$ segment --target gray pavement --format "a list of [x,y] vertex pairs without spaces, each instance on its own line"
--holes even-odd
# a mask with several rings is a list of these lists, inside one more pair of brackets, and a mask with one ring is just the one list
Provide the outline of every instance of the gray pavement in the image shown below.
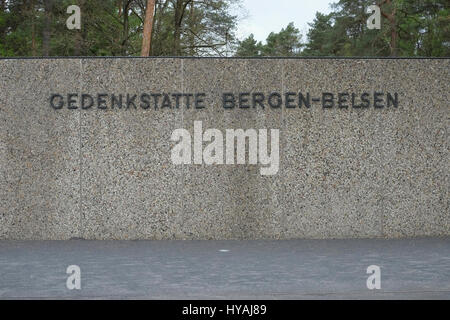
[[[375,239],[339,240],[229,241],[93,241],[81,240],[59,241],[0,241],[0,299],[54,299],[268,299],[450,299],[450,238],[428,238],[424,239],[389,240]],[[70,265],[78,265],[81,270],[81,290],[69,290],[66,286],[66,268]],[[368,290],[366,285],[367,275],[366,270],[369,265],[378,265],[381,269],[381,289]]]

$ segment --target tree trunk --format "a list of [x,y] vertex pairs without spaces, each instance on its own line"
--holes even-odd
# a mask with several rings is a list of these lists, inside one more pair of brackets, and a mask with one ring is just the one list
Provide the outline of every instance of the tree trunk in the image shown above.
[[180,51],[181,33],[181,14],[182,4],[183,6],[182,0],[177,0],[176,3],[175,7],[174,20],[174,32],[173,51],[173,55],[176,56],[180,55]]
[[177,0],[175,6],[174,11],[175,9],[174,20],[174,32],[173,53],[176,57],[177,56],[181,55],[181,28],[184,14],[187,6],[192,0]]
[[[0,39],[6,39],[6,35],[7,27],[5,24],[2,26],[0,26]],[[2,13],[6,11],[6,0],[0,0],[0,10]]]
[[[152,40],[154,45],[150,48],[152,55],[159,55],[161,52],[161,41],[162,23],[162,19],[164,15],[169,4],[169,0],[165,0],[164,2],[160,1],[158,1],[157,6],[155,10],[156,12],[154,17],[155,29],[154,33],[155,35]],[[159,52],[158,50],[159,47]]]
[[35,0],[31,0],[30,3],[30,12],[31,20],[32,38],[32,56],[36,56],[37,55],[36,48],[36,31],[35,14],[34,10]]
[[393,5],[391,0],[384,0],[378,4],[381,10],[381,14],[386,18],[388,19],[391,29],[391,39],[390,44],[391,56],[397,56],[398,52],[398,46],[397,42],[398,38],[398,29],[396,23],[396,13],[397,7],[391,8],[391,13],[389,14],[387,13],[381,9],[383,4],[387,4],[389,6]]
[[194,56],[195,54],[195,38],[193,32],[195,32],[198,30],[194,30],[196,25],[194,10],[194,3],[195,2],[191,1],[189,9],[189,29],[190,27],[191,31],[188,36],[190,49],[189,50],[189,54],[190,56]]
[[125,56],[127,55],[127,50],[129,31],[129,21],[128,17],[130,0],[126,0],[124,1],[123,2],[123,33],[122,37],[123,37],[122,43],[122,47],[121,52],[122,50],[122,55]]
[[395,15],[392,23],[391,26],[391,56],[392,56],[396,57],[398,54],[398,44],[397,46],[398,33],[395,19]]
[[151,44],[152,33],[153,21],[155,6],[155,0],[148,0],[146,9],[145,16],[143,31],[143,39],[142,43],[141,56],[149,56]]
[[44,56],[49,56],[50,54],[50,48],[51,26],[51,19],[52,1],[54,0],[44,0],[45,18],[45,22],[43,30],[42,52],[43,57]]
[[[85,28],[83,26],[81,30],[76,30],[75,38],[74,51],[74,55],[76,56],[80,56],[84,55],[84,32]],[[78,6],[80,7],[80,11],[84,13],[84,10],[85,0],[78,0]]]

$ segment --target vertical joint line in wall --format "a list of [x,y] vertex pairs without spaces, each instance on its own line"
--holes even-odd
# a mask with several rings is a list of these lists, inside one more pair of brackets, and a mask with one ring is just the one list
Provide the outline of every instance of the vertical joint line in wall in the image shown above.
[[[286,132],[285,128],[284,113],[284,108],[281,108],[281,124],[280,133],[281,137],[280,146],[280,150],[281,154],[279,162],[280,170],[282,179],[282,183],[281,190],[282,188],[281,201],[281,211],[282,209],[281,216],[281,233],[284,233],[284,227],[285,229],[287,224],[286,217],[286,213],[284,205],[285,203],[286,185],[284,180],[285,174],[283,171],[283,154],[285,154],[284,150],[285,146],[285,140],[284,133]],[[285,91],[284,81],[285,77],[285,64],[283,60],[280,60],[281,66],[281,75],[282,95]]]
[[[79,233],[79,237],[83,238],[84,233],[83,230],[83,215],[82,198],[83,200],[82,193],[82,120],[81,107],[79,110],[79,206],[80,210],[79,215],[80,213],[79,229],[80,227]],[[79,87],[82,92],[83,89],[83,59],[80,59],[80,73]]]
[[[285,73],[284,64],[283,60],[280,60],[281,65],[282,64],[281,68],[282,72],[281,71],[282,77],[281,81],[282,87],[282,94],[284,94],[285,90],[284,83]],[[282,128],[283,130],[285,125],[284,118],[284,108],[281,108],[281,114]],[[283,145],[284,140],[284,136],[282,134],[281,141],[282,141],[281,146],[284,147],[284,143]]]
[[[181,166],[181,185],[182,183],[181,190],[181,213],[182,221],[183,227],[182,225],[182,230],[184,230],[185,218],[185,213],[184,215],[185,210],[184,203],[184,196],[185,176],[185,166],[183,163]],[[181,67],[181,89],[183,94],[185,93],[184,74],[184,59],[180,59],[181,61],[180,65]],[[181,126],[183,129],[184,125],[184,112],[185,108],[182,108],[181,113]]]
[[[381,182],[378,188],[379,192],[381,195],[381,208],[382,208],[380,216],[380,228],[381,238],[385,238],[384,226],[386,211],[386,202],[384,190],[385,190],[382,186]],[[378,117],[376,129],[377,130],[377,134],[382,131],[383,127],[379,117]],[[383,149],[382,155],[383,159],[385,157],[385,153]],[[386,163],[388,162],[382,161],[382,163]],[[375,91],[374,89],[373,92]]]

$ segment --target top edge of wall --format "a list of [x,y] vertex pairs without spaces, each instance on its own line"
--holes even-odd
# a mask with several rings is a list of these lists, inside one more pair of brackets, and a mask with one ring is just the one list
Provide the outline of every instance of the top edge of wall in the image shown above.
[[448,60],[450,57],[340,57],[324,56],[318,57],[314,56],[296,57],[206,57],[184,56],[152,56],[148,57],[132,56],[49,56],[47,57],[0,57],[0,60],[40,60],[47,59],[45,60],[62,59],[169,59],[221,59],[234,60],[238,59],[251,60],[262,60],[283,59],[296,60],[315,59],[322,60],[320,59],[333,60]]

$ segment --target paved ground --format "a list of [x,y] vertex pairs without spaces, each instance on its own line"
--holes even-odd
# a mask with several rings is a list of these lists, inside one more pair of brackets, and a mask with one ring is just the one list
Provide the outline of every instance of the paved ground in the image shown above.
[[[450,238],[438,239],[390,240],[299,240],[277,241],[90,241],[82,240],[60,241],[0,241],[0,299],[29,298],[157,299],[432,299],[450,299]],[[67,290],[66,285],[66,267],[74,264],[81,268],[81,290]],[[381,290],[368,290],[366,286],[367,277],[366,270],[369,265],[381,266]]]

